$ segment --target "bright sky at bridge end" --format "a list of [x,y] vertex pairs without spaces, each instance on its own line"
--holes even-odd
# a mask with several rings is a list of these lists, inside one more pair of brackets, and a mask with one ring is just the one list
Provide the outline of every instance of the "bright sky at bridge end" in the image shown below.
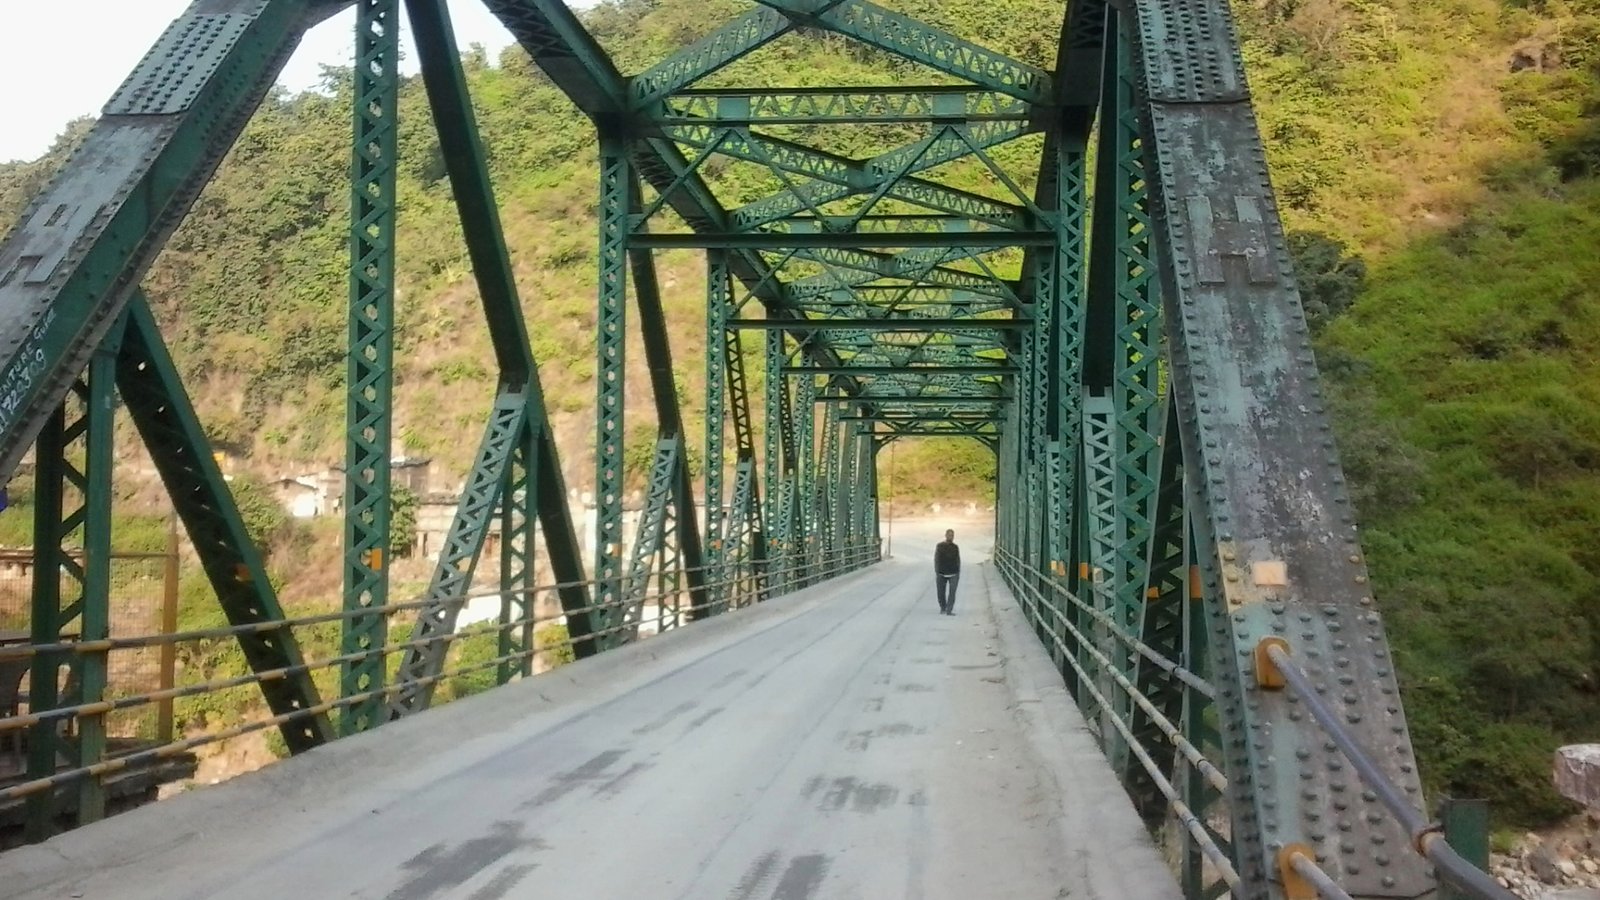
[[[78,116],[96,114],[161,33],[189,4],[189,0],[54,0],[50,2],[0,3],[0,158],[0,162],[36,158],[44,153],[66,124]],[[279,81],[294,91],[317,86],[322,65],[350,65],[353,55],[353,10],[348,10],[308,32]],[[510,36],[478,0],[448,0],[459,45],[484,44],[494,53],[511,42]],[[403,30],[405,71],[415,71],[415,55]],[[576,0],[574,7],[592,6],[596,0]]]

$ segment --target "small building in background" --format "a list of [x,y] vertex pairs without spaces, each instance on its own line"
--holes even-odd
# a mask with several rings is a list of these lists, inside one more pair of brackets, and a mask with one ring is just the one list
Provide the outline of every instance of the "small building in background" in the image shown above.
[[311,518],[322,514],[322,505],[317,483],[313,476],[303,476],[299,478],[281,477],[269,483],[276,498],[294,518]]

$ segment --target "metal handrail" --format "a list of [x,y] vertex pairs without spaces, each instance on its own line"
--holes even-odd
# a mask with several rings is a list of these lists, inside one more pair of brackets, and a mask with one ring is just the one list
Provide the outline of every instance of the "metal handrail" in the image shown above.
[[[1178,795],[1178,790],[1141,745],[1131,729],[1114,710],[1104,694],[1094,687],[1093,680],[1072,651],[1056,634],[1051,633],[1050,639],[1078,676],[1078,681],[1094,700],[1094,704],[1107,713],[1112,725],[1128,744],[1128,749],[1139,762],[1173,810],[1173,814],[1195,840],[1200,852],[1230,887],[1240,887],[1240,878],[1232,860],[1223,852],[1194,811]],[[1027,565],[1002,549],[994,559],[1014,570]],[[1035,593],[1035,602],[1046,602],[1036,585],[1025,585],[1023,593]],[[1122,679],[1123,690],[1129,690],[1134,686]],[[1221,778],[1221,773],[1214,766],[1210,768]]]
[[[684,595],[686,588],[673,592],[655,592],[631,601],[620,600],[548,616],[529,615],[505,622],[487,621],[454,631],[306,663],[203,683],[0,719],[0,734],[52,721],[96,716],[163,700],[202,694],[269,681],[407,649],[529,627],[581,612],[642,606],[646,602]],[[440,681],[639,627],[645,622],[625,622],[578,637],[531,647],[485,661],[402,682],[262,720],[113,757],[89,765],[0,789],[0,800],[24,796],[82,778],[107,774],[136,764],[175,755],[196,747],[380,697],[386,698],[403,690]],[[419,600],[363,610],[346,611],[189,632],[81,642],[65,642],[8,648],[0,658],[26,658],[49,652],[94,653],[221,638],[430,606]],[[750,582],[753,577],[781,576],[803,569],[814,569],[819,581],[837,577],[870,562],[877,551],[877,542],[865,541],[818,552],[794,553],[770,559],[753,575],[736,575],[703,585],[714,587]],[[473,599],[520,594],[531,596],[570,585],[545,585],[516,592],[499,591],[453,598],[446,603],[461,606]],[[733,598],[717,602],[670,609],[663,605],[654,620],[658,630],[670,615],[674,620],[694,610],[731,605]],[[695,567],[702,571],[741,565],[734,562]],[[599,584],[595,579],[578,584]]]
[[[1480,900],[1515,900],[1515,896],[1456,852],[1444,837],[1441,825],[1430,821],[1412,805],[1316,692],[1304,670],[1295,662],[1282,638],[1263,641],[1263,653],[1298,699],[1304,702],[1315,720],[1380,801],[1395,816],[1409,836],[1411,849],[1434,865],[1440,879]],[[1188,807],[1180,808],[1169,783],[1156,771],[1126,725],[1094,685],[1072,649],[1053,632],[1049,638],[1078,675],[1083,687],[1099,708],[1113,713],[1108,717],[1174,807],[1175,814],[1187,825]],[[1042,581],[1099,620],[1130,647],[1137,641],[1119,630],[1103,613],[1090,607],[1035,568],[1001,547],[995,555],[1026,593],[1033,592],[1037,602],[1047,602],[1033,580]],[[1325,898],[1350,900],[1348,893],[1320,866],[1306,847],[1285,847],[1279,860]],[[1059,622],[1136,703],[1145,699],[1076,628],[1052,606]],[[1151,651],[1139,641],[1140,654],[1155,661],[1181,667]],[[1152,716],[1170,740],[1169,721]],[[1201,849],[1210,858],[1207,840],[1201,840]],[[1153,711],[1143,702],[1139,703],[1148,715]]]
[[[0,662],[50,653],[91,654],[217,639],[393,613],[417,610],[435,605],[435,601],[413,600],[354,610],[344,610],[252,623],[169,633],[0,647]],[[563,582],[517,590],[504,590],[462,595],[444,600],[437,605],[463,606],[475,600],[520,595],[530,598],[570,588],[599,586],[604,580],[591,579],[582,581]],[[771,563],[806,559],[812,554],[794,553],[768,559],[755,574],[728,577],[718,581],[703,583],[702,587],[723,587],[761,578],[781,576],[804,568],[799,562],[773,569]],[[558,615],[519,621],[512,624],[536,624],[574,615],[618,608],[688,592],[685,588],[671,595],[660,592],[647,594],[637,600],[620,600],[563,611]],[[852,553],[868,556],[864,551],[877,546],[868,541],[856,547],[823,551],[822,558]],[[740,564],[716,563],[678,570],[682,572],[708,572]],[[685,606],[678,612],[688,612],[730,605],[730,601]],[[583,636],[574,642],[588,640]]]
[[[1154,722],[1164,735],[1219,792],[1226,792],[1228,783],[1226,777],[1218,767],[1205,757],[1192,743],[1182,736],[1181,730],[1152,703],[1147,696],[1119,671],[1112,661],[1099,651],[1074,625],[1062,618],[1059,623],[1070,632],[1083,650],[1090,654],[1123,690]],[[1038,570],[1014,558],[1006,560],[1011,566],[1037,574]],[[1072,651],[1062,643],[1056,635],[1052,634],[1052,639],[1066,656]],[[1088,677],[1080,671],[1080,678]]]
[[1055,594],[1065,598],[1106,627],[1115,637],[1166,672],[1210,699],[1215,699],[1215,689],[1211,684],[1192,671],[1165,656],[1138,638],[1129,634],[1103,611],[1095,608],[1077,596],[1046,574],[1002,548],[999,552],[1011,556],[1015,564],[1024,568],[1032,575],[1047,582]]
[[1305,672],[1293,659],[1282,639],[1269,639],[1262,644],[1265,654],[1285,683],[1307,707],[1318,724],[1348,760],[1381,803],[1395,816],[1407,833],[1411,849],[1434,864],[1441,878],[1458,888],[1485,900],[1517,900],[1514,896],[1487,873],[1477,868],[1450,846],[1439,823],[1431,822],[1410,803],[1318,694]]

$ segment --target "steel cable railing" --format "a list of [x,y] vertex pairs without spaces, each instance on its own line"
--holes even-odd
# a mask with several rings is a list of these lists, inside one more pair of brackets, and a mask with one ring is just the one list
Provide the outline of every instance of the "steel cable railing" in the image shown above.
[[[653,623],[657,633],[681,627],[685,618],[709,609],[712,613],[753,605],[772,584],[788,584],[797,590],[854,571],[878,560],[878,544],[870,541],[832,549],[785,554],[764,560],[726,560],[677,573],[704,572],[713,576],[701,585],[713,597],[726,588],[748,587],[749,593],[732,592],[701,604],[681,604],[687,586],[546,615],[530,614],[506,621],[490,620],[440,634],[291,666],[123,697],[0,718],[0,734],[43,725],[55,725],[170,699],[194,696],[271,681],[442,642],[448,644],[517,629],[530,629],[577,614],[621,610],[620,623],[579,636],[532,646],[419,678],[324,702],[317,705],[138,750],[1,788],[0,801],[23,797],[89,777],[96,777],[183,754],[197,747],[377,699],[386,700],[403,690],[430,685],[629,631],[635,633],[628,643],[647,638],[638,631]],[[158,634],[0,648],[0,661],[28,659],[47,654],[85,655],[159,646],[186,644],[418,610],[434,604],[426,601],[408,601],[365,609],[330,612],[266,622]],[[495,591],[450,598],[445,605],[461,608],[476,600],[522,596],[531,611],[535,597],[575,586],[596,587],[598,580],[545,585],[522,591]],[[628,612],[639,612],[653,602],[658,610],[654,619],[628,620]]]
[[[1136,738],[1131,727],[1094,683],[1095,679],[1078,659],[1075,651],[1053,630],[1048,630],[1050,640],[1077,675],[1081,687],[1124,740],[1129,750],[1167,801],[1173,815],[1194,839],[1198,848],[1230,888],[1239,886],[1241,880],[1231,860],[1196,814],[1182,799],[1177,788]],[[1037,608],[1042,604],[1049,607],[1055,621],[1069,630],[1082,648],[1091,654],[1113,678],[1114,682],[1156,722],[1170,741],[1183,752],[1185,760],[1217,790],[1226,790],[1227,782],[1221,771],[1201,754],[1159,710],[1095,648],[1061,614],[1062,610],[1045,598],[1037,583],[1044,579],[1044,574],[1003,549],[997,548],[995,558],[1015,591],[1019,585],[1024,604],[1032,604],[1034,621],[1042,621]],[[1058,586],[1053,593],[1062,593]]]
[[[1207,696],[1212,696],[1209,684],[1120,629],[1103,611],[1094,609],[1049,576],[1003,549],[996,549],[997,562],[1035,622],[1045,622],[1040,607],[1046,607],[1058,629],[1045,629],[1049,641],[1074,671],[1085,694],[1112,724],[1172,807],[1174,817],[1195,837],[1200,849],[1230,886],[1236,886],[1238,877],[1225,855],[1143,748],[1138,745],[1127,722],[1113,708],[1078,655],[1084,652],[1150,719],[1208,782],[1221,791],[1227,780],[1136,687],[1038,588],[1043,584],[1106,627],[1108,633],[1190,687],[1205,684]],[[1412,850],[1432,862],[1442,880],[1480,900],[1516,900],[1490,876],[1460,856],[1445,840],[1441,828],[1415,809],[1320,697],[1304,671],[1293,661],[1287,642],[1278,637],[1264,640],[1261,655],[1270,662],[1283,684],[1293,691],[1387,809],[1395,815],[1411,839]],[[1350,900],[1350,895],[1319,865],[1312,849],[1299,844],[1281,848],[1278,859],[1281,877],[1302,879],[1304,887],[1329,900]],[[1077,645],[1069,646],[1058,631],[1065,630]]]
[[[1517,900],[1514,896],[1487,873],[1475,867],[1445,841],[1442,825],[1430,821],[1405,798],[1404,792],[1387,777],[1376,761],[1345,727],[1337,715],[1323,700],[1306,674],[1294,660],[1286,639],[1273,637],[1262,640],[1257,657],[1266,659],[1287,688],[1310,710],[1317,723],[1354,767],[1361,778],[1407,832],[1411,849],[1432,863],[1443,881],[1482,900]],[[1258,681],[1268,674],[1258,671]]]

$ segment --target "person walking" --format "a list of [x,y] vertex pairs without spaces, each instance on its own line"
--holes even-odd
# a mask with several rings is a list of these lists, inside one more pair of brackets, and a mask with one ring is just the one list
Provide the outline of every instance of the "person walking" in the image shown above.
[[934,561],[936,580],[936,592],[941,614],[952,615],[955,601],[960,569],[959,547],[954,543],[954,530],[946,530],[945,540],[936,546]]

